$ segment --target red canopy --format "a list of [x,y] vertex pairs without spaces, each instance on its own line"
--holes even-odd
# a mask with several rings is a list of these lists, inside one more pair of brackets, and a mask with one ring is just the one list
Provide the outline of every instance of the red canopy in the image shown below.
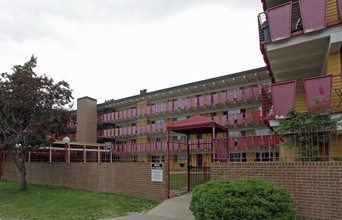
[[215,132],[228,132],[228,128],[202,116],[198,115],[197,115],[190,118],[176,123],[167,127],[167,131],[172,131],[188,135],[189,134],[203,134],[212,133],[213,129],[214,126],[215,128]]

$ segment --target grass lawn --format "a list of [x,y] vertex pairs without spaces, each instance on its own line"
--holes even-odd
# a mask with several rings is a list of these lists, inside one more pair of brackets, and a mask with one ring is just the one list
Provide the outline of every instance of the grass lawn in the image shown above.
[[156,206],[159,202],[144,199],[140,199],[132,197],[121,195],[106,193],[98,193],[82,190],[78,190],[61,187],[45,186],[30,184],[28,184],[28,190],[24,191],[20,191],[20,183],[10,181],[0,180],[0,217],[12,219],[97,219],[114,217],[126,215],[131,212],[141,212],[145,210],[148,210]]

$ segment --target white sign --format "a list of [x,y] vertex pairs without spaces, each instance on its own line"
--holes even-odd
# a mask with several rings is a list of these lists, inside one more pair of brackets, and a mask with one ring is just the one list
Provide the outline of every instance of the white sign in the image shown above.
[[163,182],[163,164],[159,163],[152,163],[151,166],[151,180],[154,182]]

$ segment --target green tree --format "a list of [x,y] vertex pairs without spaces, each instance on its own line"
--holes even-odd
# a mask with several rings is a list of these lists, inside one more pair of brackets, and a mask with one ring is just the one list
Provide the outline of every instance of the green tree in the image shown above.
[[30,60],[23,65],[17,65],[12,68],[13,74],[2,73],[0,77],[0,150],[6,151],[17,166],[21,176],[21,190],[27,189],[26,182],[26,177],[25,160],[28,150],[42,146],[46,146],[53,142],[52,138],[54,135],[58,136],[66,134],[68,131],[67,123],[73,121],[72,104],[72,92],[67,82],[61,81],[56,83],[45,75],[41,76],[36,75],[33,70],[37,64],[37,58],[32,56]]
[[276,129],[276,131],[284,141],[283,145],[290,149],[296,148],[297,152],[297,160],[305,161],[310,160],[324,160],[324,151],[327,155],[329,149],[330,141],[330,135],[339,133],[337,129],[340,124],[342,117],[331,117],[336,111],[336,109],[319,108],[321,102],[325,102],[327,97],[321,100],[317,97],[314,105],[310,106],[308,111],[304,113],[301,113],[292,108],[288,112],[288,117],[284,119],[280,119],[279,125]]

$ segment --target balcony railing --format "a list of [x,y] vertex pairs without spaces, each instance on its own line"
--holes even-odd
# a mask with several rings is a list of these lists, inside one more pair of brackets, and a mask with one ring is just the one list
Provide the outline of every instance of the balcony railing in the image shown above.
[[254,98],[259,98],[260,92],[260,86],[256,86],[251,88],[245,88],[232,91],[224,92],[217,94],[204,95],[199,97],[187,98],[186,99],[160,103],[146,106],[108,113],[101,115],[98,122],[108,122],[121,121],[123,120],[150,116],[162,113],[169,113],[175,111],[186,109],[191,109],[198,108],[206,106],[211,106],[216,105],[221,103],[238,102],[244,100],[248,100]]
[[279,40],[306,33],[323,29],[327,27],[341,23],[342,5],[342,0],[300,0],[296,2],[290,2],[271,8],[266,11],[261,13],[258,15],[259,35],[260,43],[263,44]]
[[325,108],[329,109],[333,108],[340,112],[342,111],[341,103],[342,99],[341,87],[342,83],[340,75],[326,75],[322,76],[314,77],[304,79],[301,81],[292,81],[281,83],[264,86],[261,90],[262,110],[263,119],[277,119],[286,118],[288,110],[293,107],[299,112],[307,112],[314,104],[317,96],[322,102],[315,106],[318,108]]
[[[164,122],[162,123],[150,124],[127,127],[115,128],[100,130],[98,133],[98,137],[103,138],[114,138],[126,136],[130,136],[135,135],[135,136],[142,135],[157,133],[165,133],[168,125],[173,124],[172,121],[168,123]],[[249,112],[232,114],[219,116],[211,116],[206,118],[214,121],[219,124],[226,126],[247,124],[252,123],[257,123],[261,121],[261,111],[252,111],[254,112]]]

